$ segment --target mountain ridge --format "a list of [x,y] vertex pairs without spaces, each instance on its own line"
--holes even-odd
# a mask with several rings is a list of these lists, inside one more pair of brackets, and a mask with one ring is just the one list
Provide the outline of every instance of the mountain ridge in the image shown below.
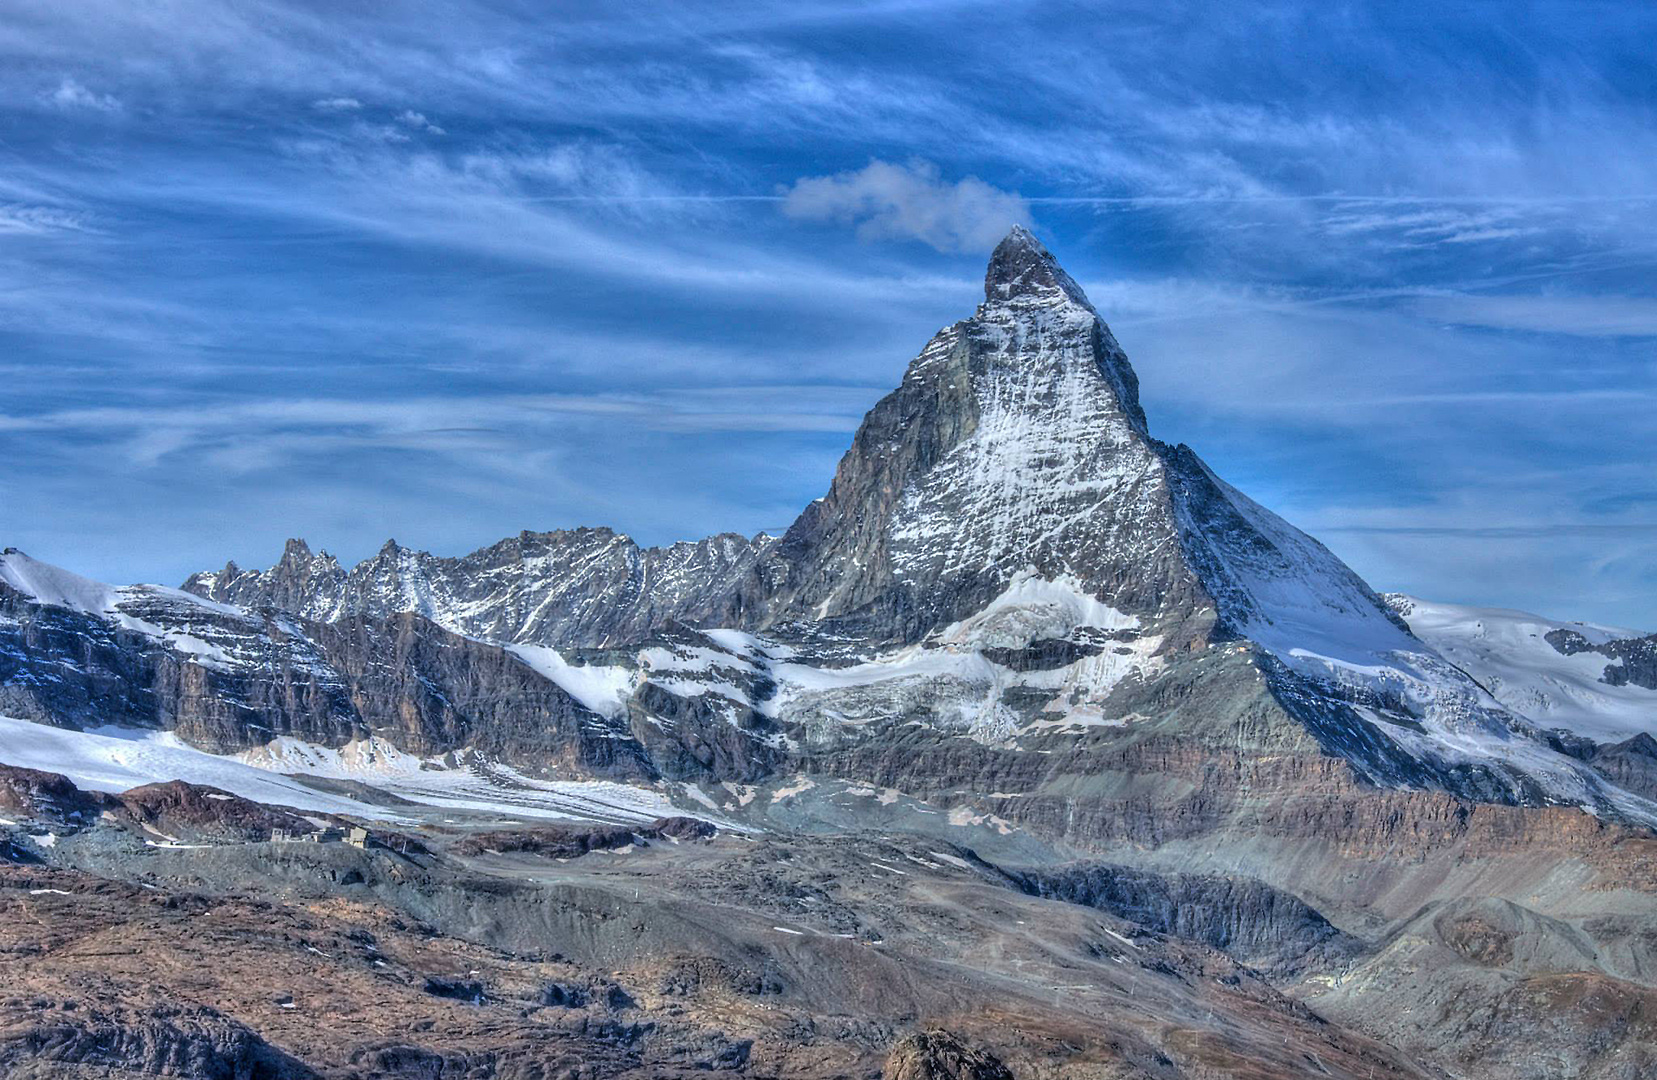
[[[1237,740],[1227,709],[1251,717],[1254,754],[1290,746],[1342,762],[1361,784],[1440,789],[1485,802],[1582,805],[1610,815],[1657,821],[1657,809],[1619,786],[1421,641],[1363,580],[1323,546],[1218,478],[1192,449],[1152,438],[1127,355],[1079,287],[1029,231],[1014,228],[989,258],[982,305],[934,335],[860,425],[829,486],[780,537],[725,535],[649,549],[606,527],[523,533],[454,559],[390,543],[351,569],[295,540],[270,571],[226,570],[192,576],[185,590],[277,628],[284,642],[308,641],[357,695],[373,649],[395,641],[404,670],[388,691],[420,698],[412,728],[392,721],[383,707],[344,709],[351,735],[401,739],[423,751],[504,748],[521,766],[555,770],[634,760],[643,776],[729,780],[807,766],[848,775],[868,753],[897,761],[909,788],[931,790],[940,780],[915,731],[956,756],[947,783],[971,792],[1009,761],[1032,789],[1059,781],[1042,757],[1059,744],[1089,754],[1144,753],[1154,740]],[[542,745],[484,698],[529,676],[543,678],[562,718]],[[239,733],[224,716],[212,730],[219,745],[247,745],[274,727],[332,745],[341,723],[260,715]],[[453,639],[468,659],[456,668],[416,644]],[[204,709],[216,693],[209,685],[180,698],[169,683],[162,696]],[[259,668],[237,685],[280,686]],[[170,652],[189,634],[147,637]],[[473,713],[455,706],[459,678]],[[601,753],[591,733],[617,741]]]

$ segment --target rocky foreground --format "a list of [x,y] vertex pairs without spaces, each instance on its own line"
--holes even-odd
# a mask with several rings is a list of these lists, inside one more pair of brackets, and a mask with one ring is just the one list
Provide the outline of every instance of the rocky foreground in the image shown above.
[[[1404,800],[1339,835],[1295,846],[1235,837],[1216,850],[1162,848],[1136,865],[1038,852],[1012,833],[989,858],[935,834],[785,830],[780,809],[762,834],[684,818],[633,828],[569,823],[498,829],[436,824],[376,833],[362,849],[343,842],[274,842],[244,833],[255,810],[281,823],[296,815],[184,784],[115,797],[87,795],[60,778],[9,771],[0,790],[8,816],[0,868],[0,945],[7,977],[0,994],[0,1062],[8,1076],[258,1078],[745,1076],[808,1077],[1641,1077],[1657,1064],[1649,884],[1657,870],[1657,841],[1574,812],[1467,806],[1445,799],[1432,826]],[[1299,896],[1236,870],[1263,861],[1304,865]]]

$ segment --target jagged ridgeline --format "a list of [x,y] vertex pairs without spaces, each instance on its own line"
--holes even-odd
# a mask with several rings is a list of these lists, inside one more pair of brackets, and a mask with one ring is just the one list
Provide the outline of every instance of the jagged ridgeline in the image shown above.
[[1650,821],[1652,805],[1608,779],[1580,746],[1538,728],[1423,641],[1356,575],[1325,548],[1223,482],[1189,449],[1153,439],[1127,356],[1079,286],[1029,232],[1016,227],[993,252],[978,310],[934,336],[863,422],[828,488],[781,537],[731,535],[649,549],[605,528],[524,534],[456,559],[390,545],[351,569],[295,540],[272,570],[198,573],[178,589],[98,586],[9,552],[0,568],[5,653],[0,713],[66,725],[113,721],[168,728],[209,750],[254,750],[279,734],[330,747],[373,738],[419,756],[474,750],[538,774],[708,781],[830,775],[979,807],[1046,833],[1087,841],[1195,836],[1231,821],[1302,831],[1354,820],[1344,808],[1378,788],[1431,789],[1483,802],[1585,806],[1607,816]]

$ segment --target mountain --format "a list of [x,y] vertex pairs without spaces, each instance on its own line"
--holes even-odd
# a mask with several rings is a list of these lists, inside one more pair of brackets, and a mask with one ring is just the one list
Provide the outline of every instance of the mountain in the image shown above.
[[[1476,798],[1519,803],[1559,802],[1641,817],[1649,810],[1557,746],[1421,640],[1330,551],[1220,480],[1192,450],[1152,438],[1127,356],[1080,288],[1028,231],[1015,227],[992,254],[978,311],[935,335],[861,425],[828,490],[780,538],[727,536],[650,550],[605,529],[523,535],[455,560],[390,545],[350,571],[294,540],[274,569],[196,574],[184,587],[211,600],[294,612],[322,622],[414,612],[456,634],[519,647],[636,649],[655,657],[631,704],[634,735],[648,746],[673,743],[652,720],[722,712],[752,748],[764,744],[821,765],[895,734],[892,719],[917,716],[941,735],[1020,752],[1056,731],[1087,732],[1075,745],[1136,741],[1156,723],[1182,731],[1177,702],[1205,695],[1260,710],[1276,739],[1310,743],[1372,785],[1439,788]],[[649,650],[653,638],[686,630],[745,634]],[[971,789],[984,760],[971,749],[957,785]]]
[[399,612],[415,612],[459,633],[490,640],[564,646],[603,646],[635,642],[673,621],[726,621],[735,589],[773,539],[725,534],[697,542],[647,549],[608,529],[581,529],[542,533],[525,532],[460,559],[440,557],[387,542],[380,552],[347,572],[326,552],[314,554],[303,540],[290,540],[279,563],[267,571],[245,571],[230,563],[223,570],[194,574],[183,589],[221,602],[280,609],[326,623],[354,616],[381,618]]
[[613,723],[503,649],[456,635],[414,615],[317,623],[270,609],[251,611],[160,586],[111,587],[31,559],[13,548],[0,553],[0,715],[78,728],[119,727],[167,730],[195,746],[217,753],[242,752],[288,736],[331,747],[375,737],[415,754],[442,754],[458,748],[596,774],[644,778],[656,775],[636,743],[615,730]]
[[[801,1076],[892,1075],[1633,1078],[1657,1069],[1657,731],[1653,636],[1377,594],[1330,551],[1221,480],[1191,449],[1153,438],[1128,357],[1079,287],[1028,232],[1015,228],[991,256],[981,306],[934,336],[859,428],[828,489],[784,533],[645,548],[605,528],[524,534],[457,558],[391,544],[351,569],[296,539],[273,569],[202,572],[177,589],[99,584],[10,549],[0,552],[0,767],[0,892],[39,919],[0,920],[22,991],[0,1002],[0,1069],[52,1061],[128,1077],[163,1059],[181,1076]],[[380,844],[248,842],[295,816],[368,823]],[[117,987],[96,1009],[73,1005],[86,986]],[[61,932],[121,949],[61,950]]]

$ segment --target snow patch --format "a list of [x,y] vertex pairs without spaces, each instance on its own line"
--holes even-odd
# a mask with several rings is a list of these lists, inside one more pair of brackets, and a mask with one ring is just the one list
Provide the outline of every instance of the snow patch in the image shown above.
[[516,655],[537,672],[555,683],[588,709],[610,719],[619,719],[626,714],[625,700],[635,687],[635,674],[624,667],[616,666],[571,664],[554,648],[537,645],[508,645],[507,650]]
[[1082,626],[1110,630],[1138,628],[1141,621],[1090,596],[1084,584],[1073,576],[1062,575],[1052,581],[1041,577],[1033,567],[1020,571],[1005,590],[980,611],[941,630],[937,639],[950,644],[972,644],[982,647],[1022,648],[1037,640],[1067,638]]
[[1592,651],[1564,656],[1544,638],[1558,628],[1575,632],[1594,645],[1646,636],[1639,631],[1549,619],[1521,611],[1443,604],[1398,595],[1393,601],[1417,636],[1476,679],[1502,704],[1544,727],[1562,727],[1600,742],[1620,742],[1643,732],[1657,737],[1657,692],[1631,684],[1616,686],[1603,681],[1604,670],[1615,661]]

